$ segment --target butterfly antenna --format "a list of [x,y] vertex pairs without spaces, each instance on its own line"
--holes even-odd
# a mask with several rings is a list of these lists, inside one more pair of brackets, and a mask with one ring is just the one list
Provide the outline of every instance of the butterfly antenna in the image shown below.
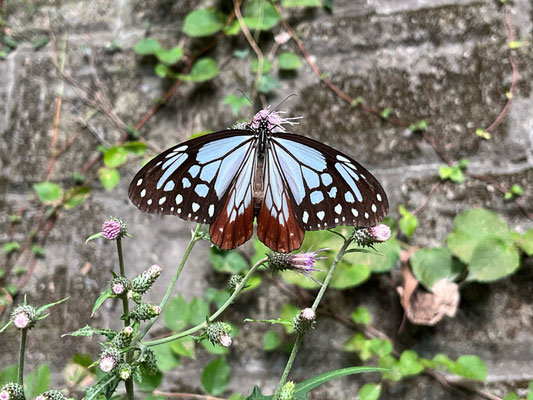
[[269,115],[277,111],[279,107],[285,103],[286,101],[292,97],[297,96],[297,95],[293,93],[294,94],[292,94],[288,96],[272,110],[268,115]]
[[244,91],[238,88],[234,90],[237,91],[241,93],[248,101],[253,108],[254,106],[252,102],[248,96],[246,95]]

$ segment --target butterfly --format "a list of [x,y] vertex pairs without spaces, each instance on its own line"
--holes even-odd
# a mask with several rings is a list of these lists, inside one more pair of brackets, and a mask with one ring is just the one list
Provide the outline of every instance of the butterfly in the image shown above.
[[388,213],[389,207],[386,194],[374,176],[349,156],[313,139],[287,132],[284,124],[295,125],[298,118],[282,118],[282,113],[265,108],[256,114],[250,123],[191,139],[168,149],[151,160],[134,176],[129,188],[129,197],[134,205],[142,211],[155,214],[176,215],[183,219],[209,225],[210,240],[222,249],[233,249],[249,240],[253,234],[254,219],[257,219],[257,236],[266,246],[277,252],[290,252],[300,247],[306,231],[328,229],[339,225],[374,226]]

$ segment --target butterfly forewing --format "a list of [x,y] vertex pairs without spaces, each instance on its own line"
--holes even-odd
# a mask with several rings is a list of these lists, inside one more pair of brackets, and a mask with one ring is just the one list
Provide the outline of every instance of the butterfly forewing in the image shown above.
[[130,185],[129,196],[133,204],[143,211],[151,213],[177,215],[184,219],[210,224],[217,216],[223,206],[230,187],[234,185],[237,175],[242,168],[245,159],[252,151],[255,135],[253,131],[241,130],[226,130],[199,137],[179,144],[165,151],[153,159],[138,172]]
[[271,136],[271,144],[272,152],[282,168],[284,181],[289,189],[294,206],[295,217],[305,231],[325,229],[340,225],[372,226],[378,223],[388,212],[389,207],[387,198],[383,189],[376,179],[362,166],[348,156],[315,140],[300,135],[279,133]]

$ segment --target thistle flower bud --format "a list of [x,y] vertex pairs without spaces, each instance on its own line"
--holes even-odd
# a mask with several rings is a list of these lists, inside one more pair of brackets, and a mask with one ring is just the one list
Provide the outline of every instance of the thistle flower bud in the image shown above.
[[11,382],[4,385],[0,390],[0,400],[25,400],[25,396],[23,387],[17,383]]
[[354,241],[359,245],[365,247],[371,246],[375,243],[385,242],[390,238],[391,234],[391,230],[387,225],[383,224],[379,224],[371,227],[359,228],[354,231]]
[[151,349],[146,349],[143,354],[141,358],[139,360],[140,364],[143,368],[147,374],[152,375],[156,374],[158,371],[157,362],[156,357],[154,353]]
[[30,329],[34,326],[37,321],[37,310],[32,306],[28,304],[23,304],[18,306],[12,311],[11,315],[11,319],[16,328],[22,330],[26,329]]
[[213,344],[217,344],[227,348],[227,347],[231,346],[232,340],[229,334],[230,334],[232,330],[231,326],[227,323],[223,322],[216,322],[209,324],[206,330],[206,336]]
[[67,400],[67,399],[63,394],[61,391],[55,390],[50,390],[43,393],[36,397],[36,400]]
[[295,386],[294,382],[290,381],[287,381],[281,390],[279,399],[282,400],[294,400]]
[[328,249],[321,249],[316,251],[294,254],[278,253],[271,253],[267,254],[268,260],[268,266],[271,271],[276,272],[287,270],[291,270],[295,272],[301,273],[310,278],[313,272],[322,270],[314,268],[316,260],[328,258],[326,257],[317,257],[318,253]]
[[131,377],[133,373],[133,368],[130,364],[124,363],[118,367],[118,375],[120,379],[125,381]]
[[131,326],[127,326],[120,330],[111,342],[113,346],[115,346],[120,349],[126,348],[126,347],[130,345],[133,338],[133,334],[134,330]]
[[154,304],[146,303],[141,303],[134,307],[134,309],[130,312],[129,317],[137,321],[143,321],[148,320],[155,317],[160,314],[161,310],[160,306]]
[[312,308],[306,308],[301,311],[294,319],[293,324],[295,331],[299,334],[305,334],[310,330],[314,328],[316,314]]
[[124,277],[120,276],[119,276],[110,281],[110,288],[114,295],[121,295],[125,293],[130,285],[129,281]]
[[243,276],[239,275],[232,275],[229,280],[228,283],[228,288],[232,291],[234,291],[238,285],[242,282],[243,278]]
[[106,239],[111,240],[115,240],[124,237],[127,233],[127,224],[123,220],[116,218],[111,217],[111,218],[105,221],[102,226],[102,236]]
[[152,286],[156,279],[160,276],[161,272],[161,267],[158,265],[153,265],[142,273],[133,278],[130,285],[131,290],[136,293],[143,294]]
[[112,371],[118,364],[121,359],[120,350],[113,346],[105,349],[100,355],[99,367],[102,371],[107,373]]

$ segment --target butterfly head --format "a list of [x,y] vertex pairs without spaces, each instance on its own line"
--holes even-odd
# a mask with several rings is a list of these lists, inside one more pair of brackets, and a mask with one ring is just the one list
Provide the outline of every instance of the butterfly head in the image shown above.
[[250,127],[254,130],[258,132],[269,132],[273,133],[278,132],[287,132],[283,125],[287,124],[292,126],[299,123],[295,121],[303,117],[284,118],[280,115],[285,112],[277,111],[271,111],[269,106],[268,108],[264,108],[254,115],[250,124]]

